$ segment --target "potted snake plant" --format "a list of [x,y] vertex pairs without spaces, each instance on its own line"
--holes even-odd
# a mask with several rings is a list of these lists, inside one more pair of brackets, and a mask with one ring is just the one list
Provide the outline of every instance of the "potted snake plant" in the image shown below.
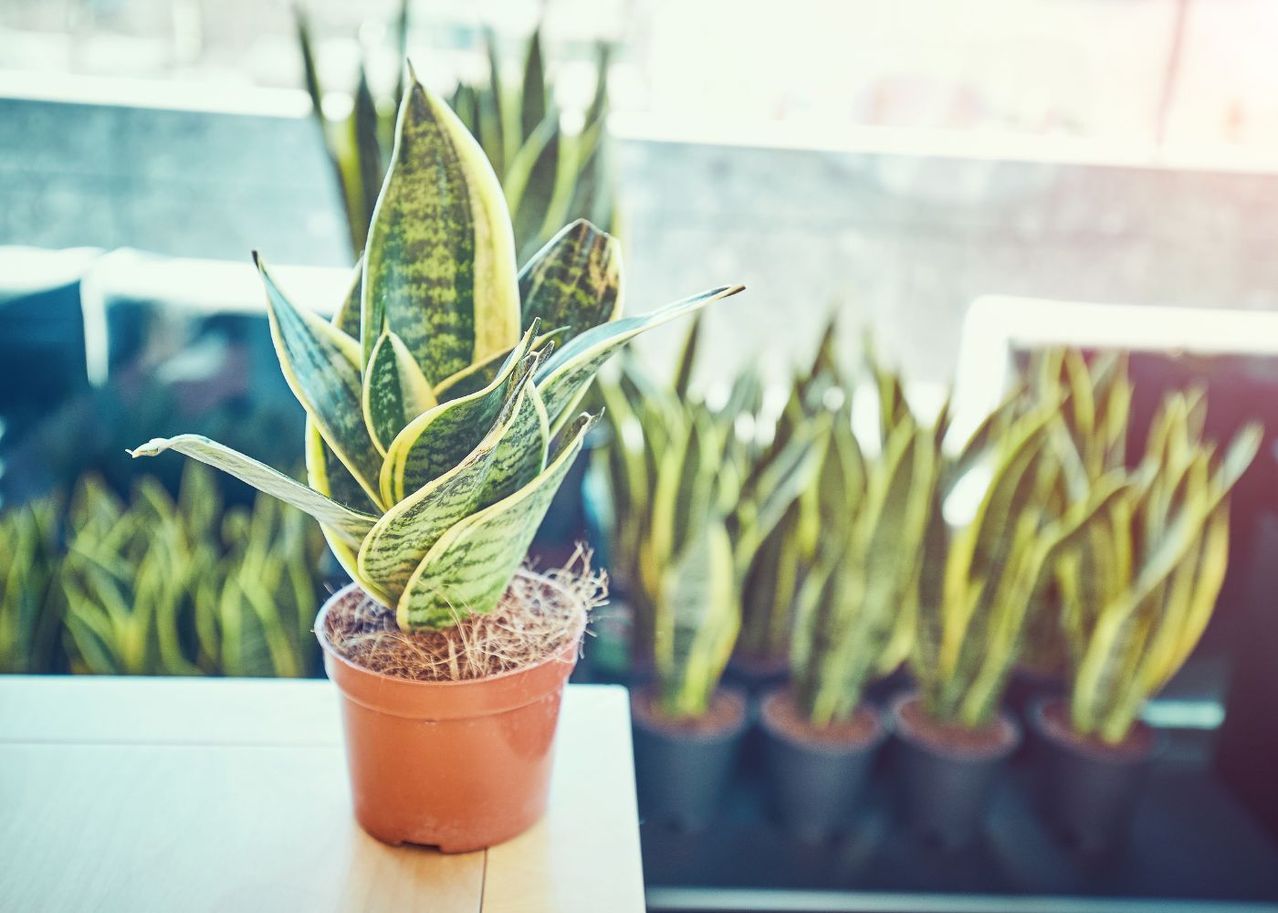
[[[957,848],[969,843],[980,831],[1003,763],[1020,742],[1020,727],[1000,705],[1032,606],[1050,577],[1054,559],[1122,489],[1121,473],[1105,476],[1086,497],[1055,510],[1047,497],[1055,488],[1060,464],[1045,454],[1059,403],[1048,402],[1022,413],[1015,393],[981,425],[955,459],[947,460],[932,491],[923,549],[915,643],[909,664],[919,688],[892,703],[893,727],[898,737],[905,817],[912,830],[942,847]],[[960,482],[982,463],[990,474],[968,519],[946,518],[962,508]]]
[[206,438],[190,435],[154,440],[134,450],[135,457],[174,450],[224,470],[316,517],[333,552],[355,581],[325,604],[315,625],[328,673],[340,689],[356,818],[369,833],[383,842],[433,844],[448,852],[471,851],[511,837],[529,827],[544,811],[560,694],[575,661],[593,584],[520,569],[524,555],[551,498],[577,455],[595,417],[575,411],[597,369],[633,336],[740,290],[718,288],[643,316],[620,318],[621,276],[616,241],[585,221],[567,226],[518,271],[506,200],[485,153],[447,105],[419,83],[409,67],[387,176],[377,200],[363,257],[331,323],[290,301],[259,257],[272,338],[288,383],[307,412],[308,486]]
[[1043,797],[1051,823],[1070,844],[1085,852],[1102,852],[1121,844],[1157,743],[1156,732],[1139,719],[1143,706],[1184,663],[1206,627],[1225,576],[1229,541],[1229,492],[1253,460],[1263,435],[1256,425],[1243,429],[1220,458],[1202,436],[1206,400],[1200,393],[1168,395],[1152,423],[1145,453],[1131,483],[1057,561],[1056,578],[1062,598],[1061,634],[1070,656],[1069,698],[1036,703],[1030,718],[1042,749]]
[[[1118,352],[1098,352],[1089,358],[1075,348],[1056,348],[1033,352],[1020,383],[1026,409],[1037,401],[1064,400],[1050,443],[1050,454],[1063,461],[1057,488],[1050,500],[1058,510],[1071,499],[1083,496],[1104,475],[1125,468],[1132,385],[1128,375],[1126,355]],[[1062,695],[1069,666],[1068,652],[1060,632],[1061,596],[1055,580],[1051,578],[1031,609],[1024,642],[1008,693],[1008,704],[1023,716],[1037,697]]]
[[[733,769],[748,722],[745,694],[720,685],[740,628],[740,593],[746,570],[760,544],[808,482],[817,462],[816,438],[825,430],[814,425],[774,452],[736,434],[750,383],[740,384],[726,406],[716,410],[678,394],[686,387],[687,372],[681,368],[675,385],[600,383],[600,391],[612,433],[601,465],[609,467],[608,489],[614,493],[613,562],[627,569],[635,611],[635,664],[646,672],[632,699],[637,785],[641,813],[647,818],[688,830],[703,827],[713,818]],[[688,365],[694,345],[688,344],[681,365]]]
[[829,437],[817,487],[820,493],[822,550],[799,589],[792,643],[790,684],[766,695],[760,711],[773,804],[783,826],[804,839],[820,840],[838,831],[848,822],[887,729],[876,708],[862,697],[868,680],[894,671],[909,648],[915,611],[920,546],[927,519],[929,479],[935,468],[934,432],[905,421],[896,425],[878,458],[867,461],[859,449],[846,414],[842,414]]

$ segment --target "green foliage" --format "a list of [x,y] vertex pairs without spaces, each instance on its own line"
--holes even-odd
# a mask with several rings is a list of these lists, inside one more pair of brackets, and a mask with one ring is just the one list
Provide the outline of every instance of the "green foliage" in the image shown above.
[[63,611],[63,603],[57,577],[58,557],[58,502],[50,498],[10,510],[0,517],[0,673],[33,673],[49,671],[54,667],[58,649],[57,634]]
[[720,287],[641,316],[620,318],[621,262],[615,239],[582,220],[564,228],[517,272],[511,221],[501,188],[484,152],[450,108],[421,85],[409,68],[387,175],[373,213],[365,253],[331,323],[292,303],[258,258],[266,291],[271,334],[284,376],[308,416],[306,439],[309,488],[239,452],[194,434],[154,440],[132,451],[139,457],[173,449],[221,469],[317,518],[336,557],[369,594],[395,608],[399,627],[409,630],[448,627],[469,614],[493,611],[518,567],[553,495],[580,450],[593,418],[573,414],[598,369],[634,336],[737,292],[741,287]]
[[[91,475],[80,481],[68,508],[61,497],[49,496],[0,516],[0,554],[5,562],[0,582],[0,671],[35,673],[70,671],[106,674],[301,676],[319,673],[319,657],[309,630],[315,607],[325,594],[316,570],[324,551],[323,539],[303,514],[263,497],[252,506],[224,509],[210,471],[193,463],[186,468],[176,502],[154,478],[141,478],[127,504]],[[65,525],[65,548],[58,541]]]
[[891,672],[912,648],[923,547],[940,460],[940,441],[949,420],[946,407],[930,428],[920,423],[909,409],[900,377],[882,366],[867,345],[866,357],[879,403],[879,439],[874,457],[866,457],[852,432],[850,415],[843,409],[826,446],[821,472],[814,488],[820,544],[802,574],[791,646],[791,664],[796,700],[814,726],[825,726],[853,717],[868,679]]
[[[1088,493],[1061,506],[1052,501],[1063,471],[1049,444],[1062,403],[1049,400],[1025,409],[1018,389],[977,430],[956,456],[943,460],[932,497],[924,543],[916,635],[911,665],[928,712],[938,719],[970,727],[982,726],[993,717],[1023,644],[1031,609],[1042,599],[1059,551],[1078,538],[1102,509],[1123,490],[1122,473],[1107,473]],[[977,503],[963,522],[947,522],[946,511],[963,509],[964,495]],[[986,476],[976,499],[966,490]]]
[[[564,131],[552,81],[546,69],[540,28],[527,40],[519,81],[504,80],[493,34],[484,33],[490,78],[480,84],[459,84],[450,100],[451,107],[478,140],[502,184],[513,224],[519,263],[525,262],[551,239],[561,226],[575,219],[587,219],[610,230],[615,229],[615,201],[606,134],[608,45],[598,46],[595,94],[582,116],[582,127],[574,132]],[[350,113],[343,119],[328,119],[322,111],[323,88],[319,81],[311,29],[306,15],[299,9],[296,22],[304,79],[342,197],[353,252],[363,252],[384,176],[391,161],[396,111],[401,105],[405,82],[401,80],[389,99],[376,98],[361,63]],[[406,55],[410,0],[402,0],[392,31],[400,60]]]
[[1062,597],[1061,625],[1072,666],[1070,701],[1071,722],[1076,730],[1112,743],[1123,740],[1148,697],[1156,693],[1184,663],[1207,626],[1226,572],[1228,557],[1228,493],[1255,457],[1262,433],[1254,424],[1241,431],[1221,458],[1202,437],[1207,400],[1198,392],[1169,394],[1151,425],[1146,451],[1129,484],[1060,559],[1055,573]]
[[[1059,421],[1054,423],[1048,446],[1051,456],[1061,461],[1061,474],[1050,500],[1054,511],[1061,511],[1072,501],[1086,496],[1105,476],[1126,467],[1126,447],[1132,391],[1125,354],[1099,353],[1090,364],[1077,349],[1049,349],[1032,354],[1023,385],[1023,408],[1032,408],[1034,401],[1063,401]],[[1049,581],[1031,607],[1019,667],[1042,677],[1062,677],[1069,667],[1069,657],[1061,631],[1061,596],[1054,580]]]
[[67,553],[58,570],[66,600],[66,644],[72,671],[105,674],[163,675],[216,674],[247,676],[299,676],[317,673],[318,663],[309,629],[316,605],[324,595],[314,575],[324,544],[302,514],[260,497],[252,508],[223,509],[209,471],[193,463],[186,469],[177,503],[154,479],[142,478],[129,505],[123,503],[91,477],[82,483],[71,503]]
[[641,661],[651,661],[657,680],[661,712],[674,719],[695,717],[705,713],[735,645],[741,621],[740,599],[744,579],[760,548],[810,482],[819,464],[821,439],[828,434],[829,421],[810,423],[788,438],[767,446],[758,439],[760,400],[758,379],[749,373],[740,378],[726,404],[718,410],[683,396],[696,337],[695,326],[673,385],[660,388],[629,362],[618,380],[599,384],[611,437],[600,458],[612,500],[614,571],[627,586],[634,604]]

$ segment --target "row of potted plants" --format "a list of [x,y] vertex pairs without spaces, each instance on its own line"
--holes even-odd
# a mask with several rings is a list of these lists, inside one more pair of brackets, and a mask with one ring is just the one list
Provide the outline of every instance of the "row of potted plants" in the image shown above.
[[[631,364],[602,390],[612,433],[595,466],[610,496],[611,565],[633,609],[635,674],[646,686],[635,696],[636,754],[642,806],[650,817],[693,828],[708,822],[751,716],[744,695],[719,685],[730,660],[747,680],[782,680],[757,702],[776,811],[788,826],[808,836],[828,834],[846,824],[878,746],[893,732],[907,823],[944,846],[962,845],[977,833],[1002,765],[1022,740],[1021,726],[1003,707],[1004,693],[1022,655],[1066,671],[1068,699],[1035,705],[1029,718],[1042,746],[1051,817],[1068,841],[1087,848],[1105,845],[1120,831],[1156,734],[1138,720],[1143,706],[1184,663],[1210,618],[1228,558],[1228,493],[1258,451],[1260,430],[1248,426],[1222,454],[1202,436],[1207,400],[1198,392],[1169,394],[1150,427],[1145,451],[1129,469],[1126,450],[1131,389],[1122,358],[1060,350],[1037,355],[1017,387],[965,442],[948,441],[949,407],[927,422],[910,408],[901,378],[866,349],[865,362],[879,413],[877,434],[858,440],[849,412],[855,382],[839,366],[832,327],[775,422],[764,416],[758,380],[747,372],[717,408],[686,396],[696,336],[691,336],[673,384],[656,384]],[[866,686],[904,664],[915,686],[883,712],[864,699]]]
[[153,477],[140,478],[129,501],[122,500],[96,476],[84,477],[68,499],[53,494],[8,511],[0,519],[0,672],[33,674],[69,671],[89,674],[298,676],[318,673],[320,659],[309,634],[315,605],[325,592],[323,539],[302,514],[269,498],[258,498],[249,506],[225,505],[211,472],[196,463],[185,468],[176,500]]

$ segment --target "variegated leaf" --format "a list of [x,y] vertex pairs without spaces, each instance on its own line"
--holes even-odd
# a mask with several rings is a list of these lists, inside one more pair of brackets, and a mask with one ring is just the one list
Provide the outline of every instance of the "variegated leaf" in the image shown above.
[[426,376],[433,384],[475,362],[512,346],[519,337],[519,307],[512,228],[501,187],[483,150],[452,111],[409,73],[411,83],[401,103],[391,164],[372,222],[365,258],[362,346],[365,363],[384,326],[400,335]]
[[543,471],[533,480],[514,493],[452,526],[432,547],[413,574],[397,606],[397,621],[402,629],[436,628],[453,624],[459,617],[490,612],[496,607],[524,557],[554,495],[581,449],[594,417],[583,415],[566,432],[561,447]]
[[587,330],[618,318],[621,310],[621,261],[619,245],[615,239],[584,220],[578,220],[564,228],[523,267],[518,278],[524,329],[530,326],[533,320],[540,319],[543,328],[567,327],[570,331],[560,344]]
[[261,462],[199,435],[186,434],[166,439],[156,438],[128,452],[134,457],[155,456],[167,450],[174,450],[233,475],[250,485],[309,514],[341,535],[346,542],[358,543],[372,528],[377,518],[356,511],[318,493]]
[[393,504],[458,464],[481,440],[496,420],[531,349],[535,328],[530,328],[519,345],[512,351],[491,383],[475,393],[443,403],[417,417],[397,435],[388,448],[380,478],[381,491],[388,504]]
[[567,410],[585,390],[600,367],[624,344],[641,333],[698,310],[711,302],[734,295],[743,290],[743,286],[725,286],[670,304],[648,314],[626,318],[599,325],[573,338],[555,352],[539,369],[536,380],[546,406],[553,430],[560,424]]
[[362,395],[362,406],[366,425],[374,443],[383,454],[400,431],[411,421],[437,404],[429,385],[406,345],[395,333],[386,330],[375,345],[365,371]]
[[272,339],[287,382],[329,446],[372,499],[377,500],[376,484],[381,460],[362,419],[361,399],[362,391],[357,345],[352,339],[311,312],[297,308],[284,296],[259,258],[258,267],[267,290],[268,314]]
[[544,467],[549,437],[544,410],[534,386],[526,373],[494,426],[474,450],[457,466],[426,484],[385,514],[365,539],[358,556],[359,578],[372,582],[396,603],[414,570],[441,535],[460,520],[509,495],[536,477]]

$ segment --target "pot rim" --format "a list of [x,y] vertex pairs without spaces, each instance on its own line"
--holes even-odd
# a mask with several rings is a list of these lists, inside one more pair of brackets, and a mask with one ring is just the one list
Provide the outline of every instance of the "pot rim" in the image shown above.
[[791,685],[787,683],[768,690],[760,697],[757,715],[759,728],[769,737],[809,753],[833,757],[850,757],[873,752],[892,734],[888,722],[880,707],[863,698],[858,705],[858,711],[865,710],[871,715],[874,723],[874,730],[866,739],[856,742],[822,742],[792,737],[790,733],[781,731],[770,723],[765,707],[770,700],[781,699]]
[[[370,670],[339,654],[323,633],[323,620],[333,607],[353,593],[368,596],[358,584],[352,583],[331,596],[325,603],[317,619],[315,632],[323,649],[326,671],[345,699],[372,711],[408,719],[440,721],[450,719],[473,718],[514,711],[561,690],[575,665],[587,619],[587,611],[581,611],[574,635],[559,650],[534,663],[485,677],[458,681],[423,681],[398,677]],[[519,569],[521,573],[560,589],[566,598],[575,599],[567,588],[535,572]]]
[[1163,753],[1167,743],[1166,732],[1138,718],[1133,723],[1132,731],[1140,729],[1148,732],[1150,736],[1148,748],[1141,753],[1124,753],[1119,750],[1109,750],[1099,745],[1092,744],[1088,738],[1069,729],[1070,734],[1078,735],[1077,739],[1064,738],[1048,725],[1045,716],[1048,706],[1055,704],[1068,704],[1067,699],[1060,697],[1040,697],[1031,702],[1027,714],[1028,720],[1037,735],[1059,749],[1086,760],[1116,767],[1134,767],[1149,763]]
[[[325,634],[323,622],[330,610],[345,598],[351,592],[358,591],[371,600],[379,602],[356,582],[352,581],[329,596],[322,605],[312,629],[325,655],[363,675],[397,683],[446,689],[471,686],[517,676],[538,668],[550,662],[559,661],[564,650],[549,654],[536,662],[479,678],[456,681],[428,681],[399,677],[369,669],[340,654]],[[561,584],[544,575],[521,567],[515,575],[535,578],[538,582],[560,590],[568,600],[579,601]],[[586,625],[588,612],[582,611],[576,635],[571,641],[574,647],[578,647]]]
[[921,693],[914,689],[894,696],[889,706],[891,728],[897,737],[934,756],[960,762],[996,762],[1011,756],[1021,745],[1023,738],[1022,728],[1011,713],[1001,704],[998,708],[997,718],[1008,734],[1007,742],[983,748],[945,746],[922,737],[905,725],[901,711],[906,704],[922,700]]
[[635,705],[651,691],[653,683],[648,683],[639,688],[631,689],[631,711],[632,725],[639,727],[650,733],[673,740],[692,742],[708,745],[731,741],[744,733],[751,725],[750,701],[743,689],[725,685],[721,685],[715,689],[715,694],[725,694],[732,698],[740,708],[740,714],[731,725],[719,730],[709,732],[686,729],[654,722],[648,715],[635,712]]

